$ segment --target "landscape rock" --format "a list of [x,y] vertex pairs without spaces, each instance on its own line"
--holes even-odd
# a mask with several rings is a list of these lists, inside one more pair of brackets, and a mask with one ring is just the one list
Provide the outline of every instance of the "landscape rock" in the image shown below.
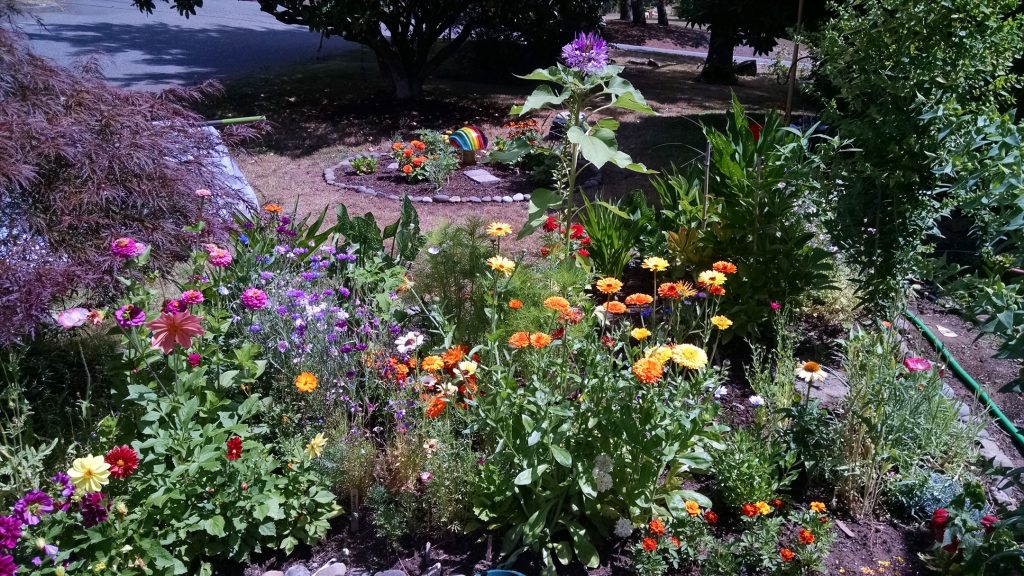
[[262,576],[285,576],[284,572],[277,570],[273,570],[265,572],[264,572]]
[[316,572],[314,576],[346,576],[347,572],[347,568],[345,564],[340,562],[333,562],[325,566]]
[[495,176],[486,170],[478,167],[477,169],[467,170],[464,173],[468,178],[480,184],[494,184],[500,182],[500,178]]
[[478,203],[482,202],[482,198],[475,196],[468,196],[467,201],[474,203]]
[[326,182],[334,184],[335,180],[335,170],[334,166],[329,168],[325,169],[324,176]]
[[493,199],[489,196],[485,196],[481,199],[482,201],[483,202],[489,202]]
[[398,169],[398,163],[396,162],[392,162],[386,166],[386,170],[393,171],[399,170]]
[[[839,370],[833,369],[828,371],[828,377],[822,382],[814,383],[810,391],[810,397],[819,401],[823,404],[830,405],[837,405],[849,392],[849,387],[847,381],[847,375]],[[807,392],[807,383],[799,379],[795,379],[794,384],[796,391],[802,395]]]
[[436,194],[438,195],[433,196],[433,200],[437,202],[445,202],[449,201],[449,196],[441,194]]
[[980,445],[979,453],[986,461],[990,461],[996,466],[1009,468],[1013,467],[1013,463],[995,442],[989,439],[981,439],[979,443]]
[[508,195],[504,196],[501,199],[502,202],[509,203],[513,202],[513,198],[510,196],[506,196]]
[[454,203],[458,203],[462,202],[462,198],[459,196],[453,196],[449,197],[449,202]]
[[750,60],[746,60],[739,63],[734,66],[734,71],[736,75],[743,76],[757,76],[757,61],[752,59]]
[[408,576],[404,571],[398,570],[385,570],[387,571],[378,572],[373,576]]
[[425,197],[419,197],[419,201],[426,203],[432,203],[433,201],[434,200],[430,197],[423,196]]
[[518,201],[516,202],[522,201],[526,198],[524,196],[521,192],[516,194],[512,196],[513,201]]
[[284,576],[310,576],[310,571],[302,564],[296,564],[291,566],[285,571]]

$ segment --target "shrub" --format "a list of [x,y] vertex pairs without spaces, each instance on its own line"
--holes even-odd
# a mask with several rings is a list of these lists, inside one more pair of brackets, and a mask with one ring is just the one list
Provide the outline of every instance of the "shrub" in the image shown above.
[[403,173],[407,181],[412,182],[430,181],[438,190],[446,183],[450,175],[458,169],[460,160],[453,146],[450,145],[446,136],[434,130],[423,130],[418,133],[419,138],[411,141],[407,144],[396,140],[392,145],[392,156],[399,166],[399,170]]
[[368,175],[376,173],[379,167],[377,158],[374,156],[357,156],[351,161],[351,165],[354,171],[358,174]]
[[786,450],[786,446],[771,438],[760,437],[757,433],[746,429],[737,429],[729,435],[727,444],[721,449],[712,452],[712,472],[715,477],[715,491],[730,510],[739,510],[743,504],[769,501],[788,490],[789,485],[796,475],[793,469],[797,454]]

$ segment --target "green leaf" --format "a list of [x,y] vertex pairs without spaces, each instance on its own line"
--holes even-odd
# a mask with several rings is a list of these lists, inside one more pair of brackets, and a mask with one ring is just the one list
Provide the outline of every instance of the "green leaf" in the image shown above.
[[588,568],[596,568],[600,563],[600,558],[596,549],[587,537],[585,529],[578,522],[568,522],[566,524],[572,538],[577,558]]
[[626,92],[613,100],[612,105],[618,108],[649,114],[656,114],[656,112],[648,105],[643,101],[642,97],[638,99],[633,92]]
[[529,207],[528,217],[522,228],[517,235],[517,239],[523,239],[531,234],[542,225],[546,218],[549,210],[560,205],[562,201],[561,195],[548,189],[540,188],[534,190],[531,196]]
[[528,485],[532,483],[542,475],[550,466],[543,464],[533,468],[528,468],[519,473],[514,480],[514,484],[519,485]]
[[572,458],[569,452],[562,447],[552,444],[550,448],[551,453],[555,460],[561,465],[568,468],[572,466]]
[[204,526],[205,531],[211,535],[217,537],[225,537],[225,519],[220,515],[215,515],[205,521]]
[[567,131],[566,136],[569,141],[579,146],[581,155],[598,169],[614,158],[616,151],[599,138],[586,134],[583,129],[578,126],[573,126]]
[[569,90],[564,91],[560,94],[555,94],[549,85],[542,85],[537,87],[531,95],[527,98],[522,106],[518,108],[517,114],[522,115],[530,111],[544,108],[548,106],[560,105],[570,94]]
[[603,118],[594,123],[595,127],[613,131],[617,130],[620,126],[620,123],[616,120],[612,118]]
[[559,541],[551,544],[551,547],[554,552],[556,558],[560,564],[567,565],[572,561],[572,549],[571,544],[567,541]]

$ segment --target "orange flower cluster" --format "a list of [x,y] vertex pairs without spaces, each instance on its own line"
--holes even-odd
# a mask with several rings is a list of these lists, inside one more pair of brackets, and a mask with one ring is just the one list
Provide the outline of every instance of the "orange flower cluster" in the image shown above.
[[478,389],[475,374],[460,372],[460,364],[470,364],[475,371],[477,356],[471,360],[466,357],[469,351],[467,346],[459,344],[438,355],[430,355],[423,357],[421,361],[411,358],[403,363],[392,357],[384,370],[406,375],[400,382],[404,382],[411,370],[419,369],[421,376],[413,385],[421,392],[421,398],[425,403],[425,414],[427,418],[434,419],[439,417],[449,405],[454,404],[463,409],[468,408],[467,401],[472,400]]
[[[644,551],[651,553],[657,550],[658,546],[658,538],[666,537],[667,528],[662,520],[655,518],[649,522],[648,527],[650,534],[642,540],[641,545]],[[673,535],[668,535],[667,540],[677,549],[682,547],[682,543],[680,539]]]
[[523,302],[518,299],[513,299],[509,301],[508,306],[511,309],[515,310],[519,310],[523,308]]
[[809,530],[805,529],[801,529],[798,535],[798,539],[801,544],[808,545],[812,544],[815,540],[814,536]]
[[418,140],[413,140],[407,145],[402,142],[394,142],[392,145],[392,157],[399,165],[400,170],[405,174],[408,180],[420,180],[425,178],[424,166],[429,159],[424,153],[426,149],[426,144]]
[[510,122],[504,125],[507,131],[507,139],[514,140],[518,138],[525,137],[530,138],[530,144],[535,145],[538,137],[537,130],[538,125],[537,121],[533,119],[517,122],[516,121]]
[[621,302],[612,300],[605,304],[605,308],[608,313],[615,314],[624,314],[627,310],[626,305]]
[[683,281],[677,282],[668,282],[660,284],[657,291],[659,297],[672,300],[691,298],[698,293],[690,283]]
[[550,296],[544,300],[543,305],[546,308],[560,313],[564,313],[568,311],[570,307],[570,304],[568,300],[559,296]]
[[538,349],[548,346],[552,341],[552,336],[542,332],[536,332],[532,334],[524,331],[520,331],[513,334],[508,340],[509,345],[518,349],[525,348],[531,346]]
[[653,297],[647,294],[639,293],[635,293],[628,296],[625,300],[625,304],[628,306],[644,306],[653,303]]

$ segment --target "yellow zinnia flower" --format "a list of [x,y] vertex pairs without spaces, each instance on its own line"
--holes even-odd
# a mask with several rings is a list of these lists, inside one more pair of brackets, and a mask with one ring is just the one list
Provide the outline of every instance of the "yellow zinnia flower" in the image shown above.
[[326,438],[322,432],[312,438],[305,448],[305,453],[312,458],[321,456],[326,443]]
[[759,501],[754,504],[759,514],[764,515],[770,514],[774,510],[767,502]]
[[724,316],[720,315],[716,315],[710,319],[711,323],[721,330],[724,330],[730,327],[733,323],[731,320]]
[[658,257],[650,257],[643,259],[642,268],[655,272],[664,271],[668,269],[668,263],[665,259]]
[[486,229],[486,233],[489,237],[498,238],[506,236],[512,232],[510,224],[502,222],[491,222]]
[[110,465],[104,461],[103,456],[89,456],[82,458],[78,458],[73,461],[71,469],[66,472],[74,486],[86,493],[99,492],[109,481],[109,474]]
[[696,370],[704,369],[708,362],[708,358],[705,351],[696,346],[689,344],[681,344],[672,347],[672,360],[677,364],[689,369]]
[[511,260],[502,256],[494,256],[486,260],[491,269],[503,273],[506,277],[511,276],[512,272],[515,270],[516,264]]
[[641,342],[651,336],[651,332],[645,328],[642,327],[638,328],[634,328],[630,333],[633,338]]

